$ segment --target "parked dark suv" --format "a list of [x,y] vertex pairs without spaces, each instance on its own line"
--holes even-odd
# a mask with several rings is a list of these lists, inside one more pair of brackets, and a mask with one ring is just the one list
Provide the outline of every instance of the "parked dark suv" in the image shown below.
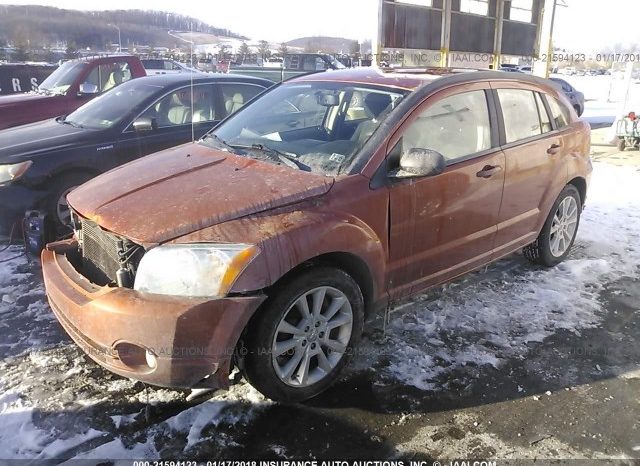
[[65,197],[72,189],[101,173],[150,153],[188,142],[201,137],[223,119],[234,112],[274,83],[264,79],[231,75],[206,75],[174,74],[146,77],[130,81],[88,103],[68,116],[0,131],[0,237],[8,237],[13,229],[14,237],[18,237],[21,220],[27,210],[40,210],[46,212],[58,232],[64,232],[71,218]]
[[231,366],[236,364],[256,388],[275,400],[303,400],[317,395],[335,381],[359,341],[365,318],[389,305],[523,248],[527,259],[551,267],[568,256],[577,231],[591,173],[589,125],[578,119],[565,96],[547,81],[523,74],[494,72],[412,75],[367,69],[311,75],[291,80],[262,95],[223,123],[201,141],[146,157],[92,180],[68,195],[74,214],[75,238],[50,245],[41,258],[50,305],[65,329],[94,360],[115,373],[157,385],[173,387],[227,387]]

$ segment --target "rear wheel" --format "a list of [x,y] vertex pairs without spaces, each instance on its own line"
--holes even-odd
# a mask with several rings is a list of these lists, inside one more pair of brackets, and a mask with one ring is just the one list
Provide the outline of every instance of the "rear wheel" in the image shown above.
[[553,206],[539,236],[535,242],[523,249],[524,256],[534,263],[551,267],[563,261],[569,254],[577,233],[582,209],[581,197],[576,187],[568,184],[563,190]]
[[244,362],[244,372],[250,383],[265,395],[276,401],[291,402],[303,401],[318,395],[333,383],[350,358],[353,349],[359,341],[362,332],[364,313],[364,301],[360,288],[353,278],[341,270],[329,267],[318,267],[305,271],[279,288],[256,317],[251,322],[245,341],[247,352]]

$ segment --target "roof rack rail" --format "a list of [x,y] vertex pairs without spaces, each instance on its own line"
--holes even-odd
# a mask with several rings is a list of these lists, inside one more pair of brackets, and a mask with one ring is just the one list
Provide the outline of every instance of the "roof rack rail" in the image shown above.
[[477,71],[492,71],[488,69],[478,68],[466,68],[444,67],[381,67],[380,70],[385,73],[389,73],[398,72],[406,74],[450,74]]
[[89,53],[85,54],[80,51],[78,57],[66,60],[65,61],[90,58],[107,58],[114,57],[129,56],[133,55],[132,53],[118,52],[110,53],[112,52],[101,52]]

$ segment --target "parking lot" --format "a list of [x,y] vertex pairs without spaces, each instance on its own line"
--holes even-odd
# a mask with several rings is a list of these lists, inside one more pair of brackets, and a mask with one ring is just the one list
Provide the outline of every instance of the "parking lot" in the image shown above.
[[566,262],[553,269],[535,268],[517,254],[394,308],[386,325],[380,319],[367,329],[365,341],[342,380],[318,398],[300,405],[282,405],[267,400],[241,379],[229,391],[186,402],[184,392],[153,388],[112,375],[93,363],[71,342],[48,309],[37,263],[29,263],[16,246],[0,254],[0,341],[0,414],[0,450],[9,458],[210,458],[214,456],[276,458],[373,458],[388,457],[433,458],[640,458],[640,348],[640,202],[637,187],[640,183],[640,156],[637,152],[615,153],[612,148],[594,148],[598,155],[588,202],[574,251]]

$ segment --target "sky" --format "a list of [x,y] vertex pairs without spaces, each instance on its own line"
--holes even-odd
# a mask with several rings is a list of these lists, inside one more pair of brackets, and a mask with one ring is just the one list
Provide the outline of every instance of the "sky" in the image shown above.
[[[130,8],[168,11],[195,17],[214,26],[226,28],[256,40],[264,39],[274,42],[280,42],[300,37],[322,35],[337,36],[360,40],[374,38],[377,25],[377,0],[212,0],[208,2],[164,0],[111,0],[96,6],[84,0],[68,0],[6,1],[0,0],[0,4],[39,4],[74,9],[126,9]],[[597,50],[620,43],[626,44],[635,43],[640,44],[640,0],[563,0],[569,7],[558,7],[554,36],[556,45],[578,52]]]

